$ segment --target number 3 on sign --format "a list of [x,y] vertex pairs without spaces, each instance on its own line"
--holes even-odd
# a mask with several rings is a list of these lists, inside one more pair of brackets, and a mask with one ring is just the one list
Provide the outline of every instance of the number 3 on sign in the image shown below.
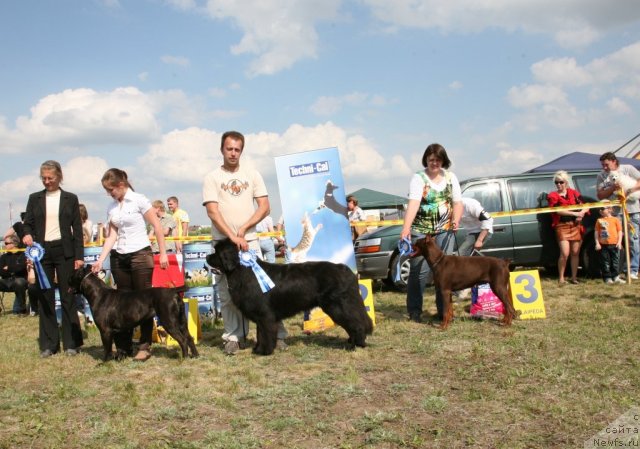
[[510,273],[510,284],[514,308],[520,312],[520,319],[529,319],[546,318],[546,314],[538,270],[530,270],[528,271],[518,271]]

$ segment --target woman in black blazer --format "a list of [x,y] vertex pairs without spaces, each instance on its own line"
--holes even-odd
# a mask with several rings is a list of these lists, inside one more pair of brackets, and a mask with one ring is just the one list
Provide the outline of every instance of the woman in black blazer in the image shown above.
[[44,248],[44,256],[40,262],[52,288],[43,289],[39,279],[38,284],[44,292],[39,315],[39,344],[42,357],[48,357],[60,351],[60,337],[55,310],[55,281],[58,285],[62,309],[62,343],[66,355],[77,355],[83,343],[82,334],[73,296],[69,291],[68,281],[74,270],[84,265],[83,235],[77,195],[59,189],[63,178],[61,166],[57,161],[48,160],[40,166],[40,177],[46,190],[33,193],[29,196],[24,224],[25,235],[22,242],[28,246],[38,243]]

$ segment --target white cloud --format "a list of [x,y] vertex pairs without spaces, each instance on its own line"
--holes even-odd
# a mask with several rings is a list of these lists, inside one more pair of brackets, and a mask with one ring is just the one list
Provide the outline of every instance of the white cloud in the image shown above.
[[525,85],[520,87],[513,87],[508,90],[508,99],[511,105],[517,108],[526,108],[534,106],[551,104],[558,105],[567,105],[567,96],[565,92],[558,87],[549,85]]
[[222,98],[226,96],[226,90],[221,88],[210,88],[208,91],[209,95],[215,98]]
[[75,157],[67,162],[63,165],[64,184],[63,188],[73,192],[81,196],[84,194],[94,194],[98,191],[102,194],[100,181],[104,173],[109,167],[104,158],[93,156]]
[[472,170],[466,170],[468,172],[456,173],[462,180],[471,177],[492,176],[498,174],[523,172],[536,166],[543,164],[545,161],[545,157],[540,151],[536,151],[526,148],[513,148],[508,144],[504,142],[497,142],[494,149],[497,153],[496,157],[473,166]]
[[608,107],[611,112],[622,115],[623,114],[628,114],[632,113],[632,109],[628,106],[629,105],[618,97],[614,97],[607,102]]
[[197,7],[197,4],[195,0],[165,0],[167,4],[168,4],[180,10],[188,10],[193,9]]
[[546,84],[572,86],[580,86],[590,84],[593,80],[592,75],[584,68],[578,66],[577,61],[573,58],[547,58],[532,65],[531,70],[536,81]]
[[21,116],[16,119],[15,129],[0,126],[0,136],[5,141],[1,151],[5,153],[17,152],[47,146],[47,150],[51,151],[53,147],[78,146],[135,143],[147,142],[159,134],[159,127],[155,119],[156,112],[149,97],[133,87],[124,87],[108,92],[98,92],[91,89],[70,89],[43,97],[30,111],[30,116]]
[[[547,125],[557,129],[566,128],[573,128],[591,123],[602,123],[610,118],[612,112],[617,116],[633,114],[635,104],[640,96],[640,41],[622,48],[609,54],[580,65],[575,58],[568,57],[556,58],[547,58],[532,65],[531,70],[533,77],[539,84],[528,84],[510,88],[507,94],[507,99],[511,105],[522,112],[511,121],[525,131],[536,131]],[[584,106],[585,101],[590,104]]]
[[108,8],[111,8],[116,9],[121,7],[119,0],[100,0],[103,5]]
[[172,131],[164,135],[160,141],[151,145],[146,153],[138,158],[140,176],[153,180],[159,185],[177,183],[187,183],[195,179],[199,184],[207,172],[214,168],[214,160],[219,154],[219,143],[220,135],[212,131],[200,128],[192,127],[182,130]]
[[487,0],[480,2],[473,0],[452,0],[445,2],[438,0],[398,0],[391,2],[384,0],[361,0],[364,4],[370,7],[374,16],[383,23],[396,27],[436,28],[445,32],[458,33],[478,32],[490,28],[500,28],[508,31],[521,30],[527,33],[543,33],[553,36],[557,43],[567,48],[583,47],[597,40],[604,32],[616,29],[640,19],[640,9],[633,1],[617,2],[613,8],[610,3],[599,0],[567,0],[560,2],[553,0],[526,0],[520,1],[498,0]]
[[138,74],[138,79],[144,82],[148,80],[149,75],[148,72],[142,72]]
[[384,96],[378,94],[374,95],[358,92],[355,92],[341,96],[320,96],[309,108],[312,113],[321,116],[329,116],[337,113],[345,107],[381,107],[389,104]]
[[271,75],[288,68],[301,59],[308,59],[317,57],[318,36],[315,28],[316,22],[339,19],[338,12],[341,0],[274,0],[267,2],[260,0],[246,0],[242,2],[233,2],[226,0],[208,0],[206,7],[209,15],[216,19],[231,19],[241,30],[243,34],[241,41],[231,47],[231,52],[237,55],[248,54],[256,57],[249,63],[248,76]]
[[177,65],[182,67],[186,67],[190,65],[190,63],[189,59],[185,57],[168,55],[164,55],[161,57],[161,61],[166,64],[171,65]]
[[332,115],[340,111],[343,105],[343,101],[340,97],[324,96],[320,96],[314,103],[310,108],[311,112],[317,115],[321,115],[326,116]]
[[451,82],[448,87],[452,90],[458,90],[462,89],[463,85],[461,82],[456,80],[456,81]]
[[[395,156],[390,164],[363,135],[352,135],[330,122],[312,127],[307,127],[296,124],[292,125],[283,133],[263,132],[245,135],[246,142],[242,160],[259,168],[264,177],[275,176],[273,158],[280,155],[335,146],[339,148],[344,173],[349,173],[349,177],[355,180],[375,173],[377,178],[388,178],[400,175],[409,175],[411,170],[402,156]],[[211,170],[221,162],[219,150],[221,133],[205,129],[192,127],[182,130],[176,130],[164,135],[160,142],[151,145],[146,153],[138,159],[139,172],[143,177],[156,179],[158,184],[194,182],[200,184],[205,174]]]

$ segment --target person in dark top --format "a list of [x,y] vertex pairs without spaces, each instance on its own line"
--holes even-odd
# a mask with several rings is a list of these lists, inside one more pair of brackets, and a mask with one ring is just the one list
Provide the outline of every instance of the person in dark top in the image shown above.
[[27,280],[27,268],[25,255],[23,251],[17,252],[11,250],[17,249],[18,243],[18,238],[16,234],[12,234],[4,238],[4,248],[9,251],[0,255],[0,291],[7,292],[12,292],[16,295],[13,307],[13,314],[27,314],[26,304]]

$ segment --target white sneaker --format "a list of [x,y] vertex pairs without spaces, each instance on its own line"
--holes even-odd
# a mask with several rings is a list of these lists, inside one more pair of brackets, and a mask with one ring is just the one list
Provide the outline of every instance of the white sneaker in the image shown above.
[[604,281],[606,285],[607,284],[612,284],[615,282],[612,279],[608,278]]
[[613,279],[613,283],[625,284],[624,283],[626,282],[623,280],[618,276],[617,277]]
[[633,280],[638,280],[639,278],[638,279],[638,274],[637,272],[633,272],[630,274],[630,278]]

